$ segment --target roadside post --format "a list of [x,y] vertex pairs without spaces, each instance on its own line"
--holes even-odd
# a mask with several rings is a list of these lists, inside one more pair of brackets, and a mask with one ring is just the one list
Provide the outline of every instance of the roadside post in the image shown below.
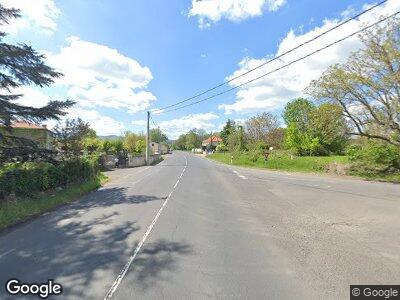
[[150,165],[150,151],[149,147],[150,141],[150,132],[149,127],[150,115],[150,111],[148,111],[147,114],[147,125],[146,142],[146,165]]
[[268,150],[264,152],[264,156],[265,164],[267,163],[270,153],[273,149],[273,147],[270,147],[269,150]]
[[233,164],[233,155],[231,155],[231,164]]

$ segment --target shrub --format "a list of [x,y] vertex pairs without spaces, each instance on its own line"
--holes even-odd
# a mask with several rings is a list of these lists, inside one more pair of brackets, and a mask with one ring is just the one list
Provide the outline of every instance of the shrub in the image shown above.
[[376,142],[368,141],[363,144],[350,146],[347,150],[347,154],[352,162],[351,173],[369,176],[387,174],[400,173],[400,151],[399,147],[381,142]]
[[216,151],[219,152],[226,152],[228,151],[228,147],[223,143],[221,143],[216,147]]
[[49,163],[42,162],[38,163],[33,162],[19,163],[13,163],[7,164],[0,169],[0,199],[12,194],[19,196],[28,196],[39,191],[45,191],[54,188],[64,186],[70,183],[81,182],[91,179],[97,175],[99,171],[98,157],[94,156],[77,159],[66,160],[56,165]]

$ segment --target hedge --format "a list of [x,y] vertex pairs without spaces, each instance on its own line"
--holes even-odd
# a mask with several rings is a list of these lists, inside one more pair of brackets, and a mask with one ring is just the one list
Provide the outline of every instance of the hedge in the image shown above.
[[0,168],[0,199],[5,198],[11,194],[18,196],[29,196],[36,192],[45,191],[59,187],[64,187],[71,183],[83,182],[93,178],[99,173],[99,165],[97,157],[87,157],[85,158],[73,159],[60,162],[59,164],[54,164],[43,162],[10,163]]

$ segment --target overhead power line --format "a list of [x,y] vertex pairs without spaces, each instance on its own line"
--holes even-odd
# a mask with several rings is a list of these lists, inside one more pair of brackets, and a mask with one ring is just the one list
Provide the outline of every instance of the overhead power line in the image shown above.
[[154,126],[157,127],[157,126],[154,120],[151,115],[150,113],[150,118]]
[[376,4],[346,20],[339,23],[333,27],[300,44],[281,54],[245,72],[231,78],[230,79],[212,87],[202,92],[198,93],[191,97],[187,98],[183,100],[167,106],[159,109],[164,110],[178,105],[189,101],[204,95],[209,92],[228,84],[233,81],[246,75],[258,69],[279,59],[308,44],[331,32],[344,25],[356,19],[370,11],[382,5],[389,0],[385,0]]
[[379,20],[379,21],[373,23],[355,32],[325,46],[308,54],[290,62],[284,65],[269,72],[263,74],[250,80],[243,83],[221,92],[210,96],[206,98],[172,109],[162,111],[161,113],[165,113],[182,109],[214,98],[232,91],[246,85],[262,78],[266,76],[279,71],[298,62],[307,58],[328,48],[358,34],[379,24],[399,14],[400,11],[397,12]]

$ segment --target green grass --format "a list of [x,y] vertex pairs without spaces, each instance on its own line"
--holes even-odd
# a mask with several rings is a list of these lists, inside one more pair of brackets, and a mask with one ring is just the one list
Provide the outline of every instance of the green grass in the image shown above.
[[32,197],[24,199],[17,199],[13,201],[8,201],[0,203],[0,229],[4,228],[39,215],[54,209],[63,204],[71,202],[78,199],[81,196],[101,186],[108,178],[102,173],[100,175],[93,179],[84,183],[71,185],[65,189],[60,191],[55,191],[52,193],[38,194]]
[[[295,157],[291,158],[289,154],[282,152],[279,152],[270,154],[267,164],[262,157],[252,158],[250,154],[245,153],[239,154],[233,154],[233,165],[260,168],[266,168],[276,170],[284,170],[289,171],[322,173],[327,171],[328,165],[333,163],[344,164],[348,164],[348,158],[344,156],[309,157]],[[216,154],[209,155],[208,158],[224,163],[231,164],[231,153],[214,153]]]
[[[354,172],[349,173],[348,168],[340,170],[340,166],[349,166],[350,162],[347,156],[333,156],[315,157],[311,156],[301,157],[294,156],[292,160],[288,153],[284,151],[277,151],[270,155],[267,164],[262,157],[252,157],[250,153],[233,154],[233,165],[257,168],[263,168],[275,170],[282,170],[294,172],[320,173],[330,173],[342,175],[349,175],[366,179],[371,180],[396,183],[400,183],[400,174],[368,174],[360,172]],[[215,153],[206,157],[227,164],[231,164],[231,153]],[[339,167],[335,169],[333,166],[335,164]]]

